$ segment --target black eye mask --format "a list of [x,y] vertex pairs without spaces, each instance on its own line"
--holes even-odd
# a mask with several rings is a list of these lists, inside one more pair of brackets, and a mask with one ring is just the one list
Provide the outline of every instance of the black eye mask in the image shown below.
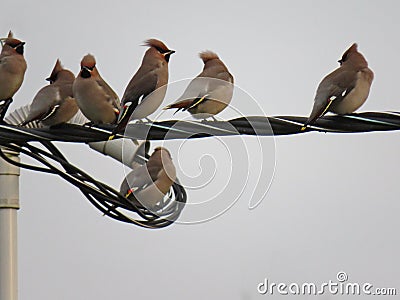
[[91,72],[90,74],[89,68],[83,68],[81,72],[81,77],[84,78],[90,78],[91,76]]
[[22,55],[23,55],[24,51],[24,44],[21,43],[19,44],[15,47],[16,52]]
[[170,57],[172,53],[168,53],[170,54],[167,54],[164,56],[166,61],[169,62]]

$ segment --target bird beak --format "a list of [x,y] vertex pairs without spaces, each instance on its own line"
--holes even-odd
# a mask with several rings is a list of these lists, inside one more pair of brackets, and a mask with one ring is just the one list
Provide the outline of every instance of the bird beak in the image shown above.
[[162,54],[163,55],[165,60],[166,60],[168,63],[171,55],[172,54],[176,52],[173,50],[168,50],[168,51]]
[[82,66],[81,69],[82,71],[84,69],[90,72],[92,72],[94,70],[95,66],[91,67],[86,66]]
[[170,55],[176,52],[177,51],[172,50],[168,50],[170,51],[164,53],[164,56],[169,55]]

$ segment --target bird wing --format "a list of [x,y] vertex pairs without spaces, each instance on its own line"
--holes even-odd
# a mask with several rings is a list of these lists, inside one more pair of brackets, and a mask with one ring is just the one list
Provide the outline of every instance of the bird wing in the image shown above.
[[357,71],[349,69],[345,69],[339,68],[333,72],[328,75],[323,79],[318,87],[315,98],[312,112],[309,118],[305,124],[309,124],[313,122],[318,118],[324,115],[328,110],[333,101],[337,102],[342,100],[352,91],[356,84],[357,80]]
[[32,102],[30,106],[30,110],[28,115],[25,121],[21,125],[23,126],[33,121],[40,121],[48,117],[55,112],[59,105],[58,104],[62,101],[59,87],[50,85],[44,87],[37,93]]
[[138,105],[140,100],[143,101],[146,97],[149,94],[155,90],[158,82],[158,77],[155,71],[146,72],[142,71],[144,69],[139,69],[139,71],[134,75],[124,93],[122,100],[123,106],[117,120],[117,127],[113,131],[113,136],[123,128],[128,122],[131,115]]
[[124,184],[128,186],[128,187],[125,192],[126,192],[130,189],[134,189],[135,190],[144,186],[148,181],[148,176],[146,176],[146,169],[145,165],[143,165],[131,171],[126,177],[124,181],[125,182]]
[[69,97],[73,98],[73,90],[72,88],[73,82],[69,83],[64,83],[58,84],[57,82],[52,84],[54,85],[52,86],[57,86],[59,89],[61,97],[61,103],[65,99]]
[[193,108],[201,103],[213,98],[213,93],[221,88],[233,83],[233,76],[229,72],[224,64],[222,62],[215,65],[204,69],[198,76],[197,79],[202,81],[194,83],[193,89],[197,88],[198,92],[197,96],[187,108],[188,109]]
[[129,83],[127,88],[123,96],[122,101],[124,105],[130,102],[130,106],[132,111],[138,106],[139,102],[145,99],[148,94],[152,93],[156,89],[158,81],[158,76],[156,71],[151,71],[146,73],[138,71]]
[[166,109],[173,108],[178,108],[178,111],[182,109],[182,110],[186,110],[197,105],[201,102],[205,100],[208,95],[209,86],[210,84],[210,78],[202,77],[198,77],[202,74],[194,78],[189,84],[182,95],[172,104],[167,106]]
[[158,174],[162,168],[162,166],[152,165],[145,164],[145,165],[140,166],[130,172],[126,177],[121,185],[120,190],[121,192],[126,194],[131,190],[136,191],[144,188],[155,181],[157,178]]
[[217,90],[221,87],[233,83],[233,76],[229,72],[224,64],[221,62],[212,66],[204,68],[202,72],[190,82],[182,95],[172,104],[168,106],[164,109],[177,108],[179,109],[176,111],[183,110],[187,110],[195,107],[201,103],[213,98],[212,97],[213,92]]
[[44,115],[40,118],[40,121],[44,121],[52,116],[56,114],[56,113],[60,107],[60,104],[55,104],[57,105],[54,105],[48,113]]
[[118,96],[112,88],[100,77],[96,80],[97,83],[103,90],[107,96],[109,101],[115,108],[119,110],[120,108],[120,101]]

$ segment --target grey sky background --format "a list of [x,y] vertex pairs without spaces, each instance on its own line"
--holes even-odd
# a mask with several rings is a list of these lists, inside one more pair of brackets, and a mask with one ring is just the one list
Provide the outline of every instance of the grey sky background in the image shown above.
[[[257,295],[257,284],[266,277],[275,282],[324,282],[335,279],[338,271],[345,271],[353,282],[369,282],[378,287],[396,287],[400,293],[400,253],[398,177],[399,163],[399,132],[361,134],[305,134],[294,136],[261,139],[266,173],[257,186],[268,186],[276,157],[276,173],[266,199],[253,211],[248,206],[255,183],[253,171],[261,156],[255,138],[206,139],[186,142],[180,154],[172,150],[173,160],[182,167],[177,173],[192,184],[203,166],[203,174],[211,174],[213,169],[222,178],[229,174],[231,165],[227,158],[226,145],[234,158],[242,154],[246,143],[249,163],[235,158],[230,184],[242,186],[250,169],[249,183],[235,205],[223,215],[206,223],[194,225],[174,225],[162,230],[146,230],[113,221],[101,216],[78,191],[57,177],[25,171],[21,175],[21,209],[19,213],[19,299],[261,299],[269,296]],[[356,41],[376,75],[369,98],[360,111],[400,110],[400,101],[397,94],[400,45],[400,9],[398,1],[233,1],[133,1],[129,3],[114,1],[73,1],[64,2],[44,1],[10,1],[5,4],[0,24],[3,36],[12,28],[17,38],[26,41],[25,56],[29,67],[23,85],[14,98],[13,108],[27,104],[44,84],[57,58],[77,75],[82,55],[91,53],[96,56],[100,73],[121,97],[128,82],[140,64],[145,48],[140,46],[146,38],[157,37],[177,51],[170,60],[170,82],[197,76],[203,66],[197,52],[207,49],[217,52],[235,77],[235,84],[251,95],[268,115],[309,115],[317,85],[323,77],[337,67],[337,61],[347,47]],[[123,170],[116,162],[92,151],[86,145],[59,145],[72,161],[98,178],[118,187],[123,177]],[[232,103],[243,115],[259,115],[260,111],[248,97],[236,90]],[[189,191],[189,203],[198,203],[218,192],[218,185],[224,181],[218,177],[210,186]],[[214,201],[228,201],[239,196],[235,189],[226,189]],[[169,149],[179,149],[182,141],[165,143]],[[172,102],[175,89],[170,90],[164,104]],[[223,111],[220,118],[229,118],[236,115],[231,111]],[[187,118],[182,112],[176,118]],[[297,299],[312,299],[305,296]]]

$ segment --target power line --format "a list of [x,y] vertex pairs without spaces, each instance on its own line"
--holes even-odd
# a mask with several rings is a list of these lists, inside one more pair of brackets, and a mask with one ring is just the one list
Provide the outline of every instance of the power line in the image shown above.
[[[1,149],[0,156],[10,163],[26,169],[57,175],[78,188],[90,202],[105,215],[119,221],[129,223],[148,228],[160,228],[172,224],[179,216],[185,205],[187,198],[184,188],[176,181],[164,201],[160,203],[156,211],[150,211],[142,205],[132,196],[128,198],[106,184],[98,181],[82,170],[72,164],[52,142],[90,143],[102,141],[107,141],[115,125],[102,125],[90,127],[76,124],[66,124],[49,128],[27,128],[3,123],[0,127],[0,146],[7,148],[30,157],[40,163],[41,166],[20,163],[10,159]],[[400,129],[400,112],[366,112],[342,116],[333,115],[320,118],[310,127],[304,131],[300,130],[307,118],[295,116],[275,116],[271,117],[259,116],[242,117],[225,121],[185,121],[173,120],[154,122],[129,124],[123,135],[117,135],[116,138],[126,137],[138,140],[190,139],[217,136],[245,135],[272,136],[298,134],[304,134],[312,131],[334,133],[354,133],[378,131],[392,131]],[[42,147],[33,146],[33,143],[39,143]]]

